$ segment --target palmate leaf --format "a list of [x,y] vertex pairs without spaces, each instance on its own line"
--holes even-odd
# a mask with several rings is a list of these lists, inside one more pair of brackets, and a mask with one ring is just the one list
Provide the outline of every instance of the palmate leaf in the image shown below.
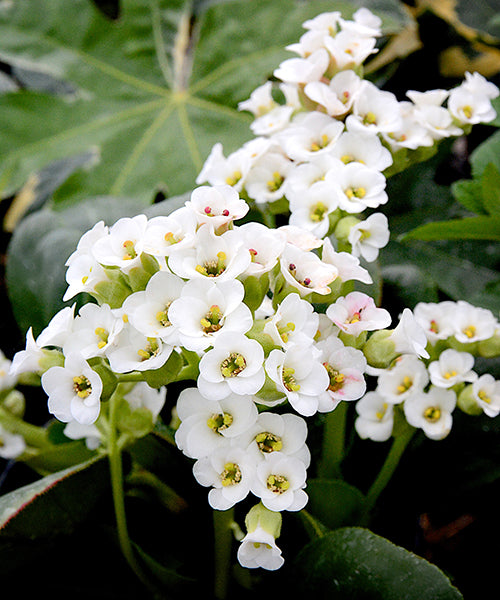
[[[6,3],[0,7],[0,59],[13,66],[36,70],[67,82],[73,92],[65,95],[51,95],[26,89],[0,96],[0,195],[6,198],[20,188],[30,175],[52,161],[84,152],[98,146],[101,158],[100,163],[82,178],[78,189],[61,187],[57,195],[58,200],[75,200],[94,195],[135,196],[142,205],[147,205],[158,188],[168,195],[183,193],[194,187],[196,176],[214,144],[221,141],[226,153],[234,151],[250,138],[251,115],[237,110],[238,102],[248,98],[253,89],[265,81],[282,60],[293,56],[283,48],[300,37],[304,20],[333,7],[329,1],[264,0],[192,3],[181,0],[123,0],[119,19],[109,20],[89,0],[50,0],[34,0],[28,3]],[[401,27],[405,17],[396,0],[379,3],[387,32],[392,32]],[[334,8],[350,17],[359,3],[336,3]]]

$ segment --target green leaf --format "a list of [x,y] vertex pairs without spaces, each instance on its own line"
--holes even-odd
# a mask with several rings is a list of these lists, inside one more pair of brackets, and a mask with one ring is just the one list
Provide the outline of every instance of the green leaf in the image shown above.
[[70,207],[63,211],[57,211],[46,208],[25,217],[16,228],[9,244],[6,271],[8,291],[15,318],[22,332],[32,326],[35,335],[43,329],[55,313],[66,304],[61,301],[67,286],[65,279],[66,268],[65,263],[70,254],[75,250],[80,236],[102,218],[110,226],[121,216],[134,216],[137,212],[136,199],[102,197],[89,199],[83,204]]
[[354,525],[358,523],[358,519],[361,515],[364,501],[364,495],[355,487],[341,480],[323,479],[309,479],[307,485],[307,490],[309,497],[307,510],[324,525],[331,529],[336,529],[343,526],[350,525]]
[[28,466],[41,475],[46,475],[60,471],[82,463],[94,457],[95,453],[88,449],[82,440],[78,440],[56,445],[40,451],[34,456],[22,461],[28,465]]
[[4,538],[33,539],[40,537],[51,537],[57,534],[68,534],[87,516],[101,495],[108,488],[108,466],[105,460],[91,460],[52,474],[0,497],[0,545]]
[[472,152],[471,157],[472,178],[480,178],[488,165],[493,164],[496,168],[500,170],[500,130],[489,137]]
[[294,578],[298,592],[319,600],[323,599],[378,600],[420,600],[427,598],[434,600],[457,600],[463,597],[445,575],[434,565],[401,547],[397,546],[368,530],[354,527],[338,529],[308,544],[298,555],[294,563]]
[[456,200],[469,211],[478,214],[487,214],[483,204],[482,197],[481,182],[475,179],[466,179],[462,180],[458,180],[451,185],[453,195]]
[[500,216],[481,216],[468,217],[460,219],[445,221],[437,221],[424,224],[414,229],[401,237],[403,241],[415,239],[427,241],[434,240],[462,240],[467,239],[500,241]]
[[489,163],[484,170],[481,179],[481,187],[484,206],[489,214],[500,219],[500,171],[493,163]]
[[[80,199],[84,196],[106,195],[135,197],[139,204],[147,205],[158,188],[173,196],[193,188],[195,179],[214,144],[220,141],[226,153],[236,150],[250,138],[251,115],[237,110],[237,104],[267,79],[282,60],[291,56],[284,46],[298,40],[303,31],[302,22],[321,12],[333,9],[330,1],[306,2],[283,0],[239,0],[204,4],[205,10],[194,12],[192,3],[179,0],[122,0],[120,19],[109,20],[87,0],[52,0],[8,3],[0,11],[0,59],[13,67],[29,65],[30,69],[56,76],[71,84],[75,91],[70,98],[25,90],[0,95],[0,189],[3,197],[11,195],[21,187],[31,174],[52,161],[99,147],[101,162],[80,178],[78,188],[61,190],[60,201]],[[380,7],[386,33],[397,31],[409,18],[396,0],[381,2],[368,2],[368,6]],[[359,3],[337,3],[335,7],[349,17]]]

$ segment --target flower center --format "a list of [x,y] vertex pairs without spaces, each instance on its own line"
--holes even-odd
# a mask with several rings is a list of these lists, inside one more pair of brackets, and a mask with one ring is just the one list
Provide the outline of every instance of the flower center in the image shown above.
[[223,431],[230,427],[233,421],[233,417],[228,413],[224,412],[222,413],[214,413],[207,421],[207,426],[211,429],[216,433],[220,435],[222,431]]
[[137,352],[141,360],[144,361],[149,359],[157,355],[159,351],[159,346],[157,342],[154,338],[148,338],[148,342],[145,348],[140,348]]
[[462,111],[466,118],[469,119],[471,118],[473,114],[473,110],[471,106],[469,105],[467,105],[462,107]]
[[362,187],[355,188],[351,187],[345,190],[345,192],[346,196],[350,199],[355,198],[361,199],[362,198],[366,195],[366,189]]
[[289,340],[289,333],[294,331],[295,329],[295,324],[292,322],[290,322],[285,325],[278,325],[277,328],[279,334],[284,343],[287,343]]
[[123,257],[124,260],[130,260],[136,258],[137,256],[134,245],[134,242],[130,240],[126,240],[123,244],[126,253]]
[[281,437],[269,432],[263,432],[258,434],[255,438],[255,440],[260,451],[264,453],[269,453],[275,451],[280,451],[283,445]]
[[457,376],[457,372],[456,370],[452,370],[452,371],[445,372],[443,376],[447,380],[452,378],[453,377]]
[[102,327],[97,327],[94,332],[97,337],[99,340],[97,344],[98,348],[101,349],[108,343],[109,332],[104,328]]
[[287,367],[283,369],[283,373],[282,378],[283,384],[288,391],[296,392],[300,390],[300,385],[296,381],[294,375],[295,371],[292,367]]
[[427,421],[431,422],[435,422],[439,420],[441,416],[441,411],[439,407],[428,407],[424,412],[424,417]]
[[272,179],[267,182],[267,187],[270,192],[274,192],[280,189],[284,181],[284,177],[277,171],[275,171],[272,175]]
[[328,211],[328,207],[322,202],[318,202],[311,206],[309,216],[310,220],[314,222],[318,222],[322,221],[325,215]]
[[171,326],[171,323],[168,318],[168,311],[170,307],[171,303],[171,302],[167,303],[167,304],[163,310],[159,311],[156,315],[156,319],[162,326],[166,327]]
[[387,403],[383,403],[381,410],[376,412],[375,414],[376,418],[380,421],[383,420],[384,417],[386,413],[388,406],[388,404]]
[[90,380],[84,375],[81,375],[73,377],[73,389],[77,396],[82,399],[86,398],[91,395],[92,390],[92,386]]
[[241,171],[237,170],[227,177],[226,178],[226,182],[228,185],[233,186],[237,184],[241,179],[242,175]]
[[377,122],[377,118],[375,114],[370,111],[364,116],[363,120],[363,124],[368,125],[376,124]]
[[224,465],[224,469],[220,475],[221,482],[224,487],[232,486],[239,483],[242,479],[242,474],[241,470],[238,465],[234,463],[229,462]]
[[481,401],[488,403],[488,404],[491,403],[491,399],[488,395],[486,391],[482,390],[481,389],[478,393],[478,397],[479,397]]
[[270,474],[266,480],[267,488],[273,492],[279,494],[281,494],[288,490],[290,486],[288,479],[284,475],[280,475]]
[[328,387],[328,390],[335,392],[339,391],[343,386],[345,381],[345,376],[329,364],[325,362],[323,365],[325,367],[330,378],[330,383]]
[[473,325],[469,325],[462,330],[463,332],[469,339],[473,337],[476,333],[476,327]]
[[216,277],[220,275],[225,271],[226,267],[225,262],[227,257],[224,252],[221,251],[217,253],[217,260],[213,260],[207,261],[202,265],[197,265],[195,268],[196,271],[201,274],[208,277]]
[[326,147],[330,141],[327,135],[323,133],[319,141],[316,141],[312,143],[310,149],[312,152],[316,152]]
[[242,354],[236,352],[232,352],[220,365],[221,374],[225,377],[234,377],[243,371],[246,367],[246,361]]
[[213,333],[221,329],[222,326],[220,322],[223,315],[221,310],[218,305],[212,305],[209,310],[206,314],[200,321],[202,329],[205,334]]
[[396,390],[398,394],[402,394],[409,390],[413,384],[413,383],[412,379],[408,376],[404,376],[402,382],[397,386]]

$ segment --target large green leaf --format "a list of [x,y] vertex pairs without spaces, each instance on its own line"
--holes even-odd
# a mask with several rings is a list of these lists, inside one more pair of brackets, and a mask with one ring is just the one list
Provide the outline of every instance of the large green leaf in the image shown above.
[[317,599],[384,600],[420,600],[427,598],[434,600],[457,600],[463,597],[445,575],[435,566],[414,554],[365,529],[359,528],[342,528],[334,531],[308,544],[296,557],[294,574],[297,586],[297,591]]
[[[296,0],[234,0],[227,2],[201,3],[202,9],[195,13],[192,2],[157,0],[123,0],[120,19],[109,20],[88,0],[50,0],[0,4],[0,60],[16,67],[26,67],[69,82],[74,93],[54,95],[27,90],[3,94],[0,98],[0,194],[5,197],[18,190],[31,173],[52,161],[84,152],[96,146],[100,148],[101,162],[81,180],[79,189],[65,190],[72,199],[95,195],[122,195],[135,197],[146,205],[156,189],[163,189],[169,195],[182,193],[194,187],[196,176],[214,144],[221,141],[226,153],[235,150],[250,138],[251,115],[237,110],[237,103],[245,98],[269,76],[282,60],[292,55],[283,48],[300,37],[304,20],[326,10],[343,10],[348,17],[359,3],[303,2]],[[380,6],[387,32],[396,31],[407,17],[396,0],[367,3]]]

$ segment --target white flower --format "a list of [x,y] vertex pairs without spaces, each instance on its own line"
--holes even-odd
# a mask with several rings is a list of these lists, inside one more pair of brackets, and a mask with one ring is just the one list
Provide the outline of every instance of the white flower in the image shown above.
[[75,257],[70,263],[66,272],[65,277],[68,287],[63,296],[63,301],[66,301],[78,294],[84,292],[91,294],[95,291],[96,285],[100,282],[108,279],[105,270],[91,254],[82,254]]
[[90,303],[86,303],[80,310],[73,323],[73,333],[63,344],[63,353],[66,355],[73,353],[78,353],[86,359],[97,356],[103,356],[111,345],[123,326],[123,320],[117,317],[108,304],[100,305]]
[[245,190],[249,197],[253,199],[257,204],[262,204],[278,200],[284,196],[286,192],[286,183],[288,175],[294,167],[294,163],[281,152],[271,149],[268,153],[264,154],[254,165],[251,169],[245,183]]
[[319,248],[323,245],[323,240],[310,232],[302,228],[287,224],[289,225],[283,225],[277,228],[277,231],[284,234],[287,242],[305,251],[308,251]]
[[388,132],[383,132],[382,137],[389,145],[394,153],[402,148],[416,149],[423,146],[432,146],[434,142],[426,127],[421,124],[418,114],[418,110],[413,103],[406,101],[401,101],[399,104],[402,121],[398,129]]
[[374,300],[366,294],[355,291],[339,298],[327,308],[326,314],[338,328],[348,334],[356,336],[363,331],[368,331],[387,328],[391,322],[390,313],[385,309],[376,307]]
[[170,320],[170,307],[175,300],[180,297],[185,283],[180,277],[165,271],[157,271],[149,280],[145,289],[134,293],[127,297],[122,306],[122,311],[129,323],[144,336],[150,338],[159,338],[167,344],[176,345],[178,340],[178,331]]
[[306,20],[302,25],[307,30],[319,31],[323,34],[326,32],[334,33],[336,32],[341,19],[341,11],[332,11],[330,12],[325,12],[318,15],[311,19]]
[[356,404],[356,411],[358,415],[355,421],[355,428],[360,438],[383,442],[387,440],[391,437],[394,423],[394,410],[393,405],[388,403],[384,397],[376,391],[372,391],[365,394]]
[[233,221],[240,219],[247,214],[249,207],[247,203],[239,197],[238,193],[235,189],[228,185],[219,185],[217,186],[202,186],[194,189],[190,196],[190,200],[185,203],[186,207],[190,208],[195,214],[199,225],[209,223],[216,229]]
[[0,392],[4,390],[9,390],[16,386],[17,382],[17,376],[14,369],[12,369],[12,364],[11,360],[7,358],[0,349]]
[[453,335],[453,330],[452,321],[455,310],[455,303],[452,301],[445,301],[438,303],[418,303],[414,308],[413,313],[416,321],[425,331],[428,341],[433,345],[439,340],[443,340]]
[[289,203],[290,213],[289,224],[309,231],[316,236],[322,238],[327,234],[330,228],[330,216],[338,207],[338,194],[332,194],[327,186],[313,186],[303,192],[299,199],[295,194]]
[[328,412],[332,410],[342,401],[358,400],[366,392],[366,383],[364,377],[367,364],[366,359],[360,350],[344,345],[340,339],[335,337],[331,337],[319,342],[316,347],[321,351],[321,361],[329,376],[329,385],[320,402],[320,412]]
[[85,256],[91,254],[93,246],[100,238],[107,237],[109,230],[108,226],[105,225],[104,221],[99,221],[89,230],[82,235],[77,245],[76,249],[69,257],[66,261],[66,266],[70,265],[81,256]]
[[298,162],[309,161],[322,154],[327,154],[334,146],[344,128],[343,124],[337,120],[323,113],[316,111],[311,111],[304,113],[299,113],[290,126],[282,132],[276,135],[276,139],[280,144],[285,154],[293,160]]
[[466,352],[460,352],[453,349],[446,349],[440,355],[438,360],[430,363],[428,367],[431,383],[438,387],[449,388],[460,382],[472,382],[476,380],[478,376],[472,369],[474,362],[474,356]]
[[277,452],[300,459],[307,468],[310,464],[311,454],[306,444],[306,440],[308,431],[306,421],[297,415],[289,413],[280,414],[264,411],[259,414],[255,423],[239,437],[239,445],[246,448],[247,452],[254,457],[256,463],[269,457],[271,453]]
[[327,285],[334,281],[339,273],[334,265],[322,262],[318,256],[312,252],[304,250],[290,243],[287,243],[281,257],[280,262],[281,272],[284,277],[286,282],[296,289],[301,296],[306,296],[313,292],[323,295],[329,294],[331,290]]
[[134,217],[124,217],[118,220],[114,225],[110,227],[108,235],[100,238],[95,242],[92,248],[92,253],[94,257],[101,265],[115,267],[120,267],[125,273],[140,263],[140,256],[143,250],[143,246],[148,219],[143,213]]
[[261,499],[263,505],[271,511],[297,511],[304,508],[309,498],[303,489],[306,485],[306,468],[302,460],[277,452],[273,452],[263,461],[257,465],[255,477],[251,486],[252,493]]
[[353,255],[357,257],[361,256],[368,262],[372,262],[376,260],[380,249],[386,246],[389,240],[390,236],[387,217],[382,213],[374,213],[364,220],[354,225],[351,229],[348,236],[348,240],[351,245]]
[[394,342],[396,352],[403,354],[414,354],[425,358],[429,358],[429,354],[425,348],[427,344],[427,339],[425,330],[419,323],[410,309],[405,308],[400,316],[400,321],[388,338]]
[[494,83],[487,81],[480,73],[474,72],[475,73],[465,72],[465,81],[460,85],[467,91],[476,94],[483,95],[491,100],[499,96],[499,89]]
[[295,58],[287,59],[280,64],[274,71],[274,76],[283,81],[289,83],[306,83],[319,80],[327,70],[330,60],[327,50],[323,48],[320,48],[305,58]]
[[494,119],[496,115],[496,111],[493,107],[489,98],[475,94],[467,90],[460,86],[451,91],[448,99],[447,106],[452,116],[461,124],[469,124],[486,123]]
[[165,364],[173,350],[173,346],[163,342],[161,338],[148,337],[129,324],[125,324],[123,328],[112,345],[106,352],[112,370],[117,373],[125,373],[133,371],[143,371],[157,369]]
[[277,349],[272,350],[265,362],[265,368],[269,377],[276,385],[276,390],[284,395],[295,410],[303,416],[311,416],[318,411],[320,396],[328,387],[330,380],[327,372],[319,360],[319,353],[312,348],[304,348],[295,344],[285,351]]
[[228,331],[220,334],[213,342],[213,348],[205,353],[202,357],[199,364],[199,373],[197,384],[201,394],[209,400],[220,400],[228,396],[232,393],[240,395],[252,395],[259,391],[265,382],[264,364],[264,352],[262,346],[255,340],[247,338],[243,333]]
[[273,85],[271,81],[268,81],[257,88],[250,94],[250,98],[244,101],[238,102],[238,109],[242,111],[249,111],[256,117],[262,116],[274,109],[277,105],[276,101],[273,99],[272,92]]
[[30,372],[36,373],[41,370],[40,361],[44,355],[44,351],[36,342],[33,335],[32,327],[30,327],[26,334],[26,338],[25,349],[19,351],[14,355],[9,368],[9,374],[13,377],[17,378],[20,374]]
[[64,367],[55,366],[50,368],[42,375],[41,382],[44,390],[48,396],[48,409],[59,421],[68,422],[75,420],[81,424],[87,425],[96,421],[100,412],[100,399],[103,385],[99,376],[88,364],[84,358],[77,354],[66,356]]
[[279,229],[270,228],[260,223],[251,221],[238,227],[239,238],[244,248],[248,249],[251,256],[251,261],[246,270],[239,276],[243,279],[248,276],[254,276],[258,277],[271,271],[278,262],[279,258],[284,250],[287,238],[285,232]]
[[203,224],[198,230],[192,247],[180,249],[169,257],[169,268],[178,276],[184,279],[213,277],[219,281],[234,279],[248,268],[251,261],[250,253],[241,251],[242,247],[242,241],[236,229],[230,230],[218,236],[209,225]]
[[237,554],[237,558],[240,564],[246,568],[262,568],[272,571],[279,569],[283,565],[284,560],[272,534],[267,532],[263,528],[259,526],[254,531],[247,533],[241,541]]
[[474,396],[478,404],[486,415],[490,417],[496,417],[500,412],[500,381],[498,381],[490,374],[483,374],[472,383],[472,388]]
[[70,307],[65,307],[56,313],[52,318],[49,323],[36,338],[36,343],[40,348],[49,346],[62,347],[66,341],[72,334],[74,318],[75,304]]
[[423,392],[410,396],[403,404],[405,416],[409,424],[417,428],[421,428],[427,437],[434,440],[440,440],[446,437],[449,433],[452,426],[452,413],[456,405],[456,394],[451,390],[435,387],[431,387],[428,393]]
[[85,444],[89,450],[95,450],[102,444],[102,434],[95,424],[84,425],[79,423],[75,420],[71,420],[65,426],[63,432],[66,437],[75,440],[85,439]]
[[9,460],[18,458],[26,449],[26,443],[23,436],[19,434],[12,433],[0,425],[0,458]]
[[286,296],[278,306],[274,315],[266,320],[263,331],[271,337],[275,344],[281,346],[285,349],[290,347],[294,344],[306,347],[312,344],[318,328],[318,315],[310,303],[300,298],[299,294],[295,293],[291,293]]
[[460,300],[456,302],[455,309],[452,319],[453,334],[458,341],[464,343],[471,343],[477,341],[488,339],[494,335],[497,325],[497,320],[489,309],[474,306],[465,301]]
[[362,79],[352,70],[345,70],[338,73],[330,80],[329,84],[318,81],[312,82],[307,84],[304,89],[304,93],[312,100],[325,108],[327,114],[334,117],[339,117],[346,114],[350,110],[355,99],[361,88]]
[[252,428],[258,418],[258,411],[252,396],[232,395],[219,401],[209,401],[201,395],[197,388],[187,388],[180,393],[177,403],[177,412],[181,423],[175,434],[175,440],[178,448],[188,457],[197,459],[208,456],[217,448],[236,438]]
[[333,58],[336,68],[340,70],[349,69],[362,64],[370,55],[379,51],[375,48],[376,40],[372,37],[367,37],[361,36],[354,31],[347,29],[343,29],[334,37],[326,37],[324,41],[325,46]]
[[334,265],[337,269],[339,278],[343,281],[357,280],[367,284],[374,283],[369,273],[365,268],[360,266],[360,262],[358,258],[347,252],[336,252],[329,238],[324,239],[321,258],[323,262]]
[[255,477],[255,470],[253,462],[242,448],[226,444],[214,450],[209,456],[197,460],[193,467],[193,474],[200,485],[212,488],[208,495],[208,500],[211,507],[217,510],[227,510],[247,497]]
[[156,422],[165,403],[167,389],[165,386],[158,389],[150,387],[146,382],[137,382],[130,391],[125,394],[124,398],[130,406],[132,410],[145,409],[151,413],[153,422],[154,424]]
[[422,392],[429,381],[427,369],[423,362],[417,357],[411,354],[400,356],[392,368],[384,370],[379,374],[378,381],[377,391],[384,397],[385,401],[392,404],[397,404],[402,402],[412,395]]
[[339,161],[325,176],[324,184],[328,185],[332,185],[332,189],[339,190],[338,204],[341,209],[349,213],[358,213],[362,212],[368,208],[375,208],[387,202],[388,198],[386,191],[386,179],[383,174],[376,170],[357,162],[351,162],[345,165]]
[[173,301],[168,310],[168,318],[178,332],[179,344],[189,350],[199,352],[212,345],[217,336],[226,331],[245,333],[253,326],[253,320],[251,311],[243,302],[245,291],[242,283],[237,280],[231,280],[216,282],[208,278],[191,280],[186,283],[178,299]]
[[353,15],[353,20],[348,20],[341,18],[339,20],[340,25],[343,30],[348,30],[352,31],[358,35],[363,36],[378,37],[382,35],[381,29],[382,21],[379,17],[373,14],[369,9],[362,7],[357,10]]
[[143,249],[147,254],[157,257],[165,257],[183,248],[192,246],[194,242],[197,225],[197,220],[193,211],[187,207],[181,207],[167,216],[160,215],[149,219],[146,229],[143,244]]
[[324,179],[327,175],[334,167],[338,170],[342,165],[338,159],[328,154],[319,154],[309,161],[297,165],[288,175],[286,193],[288,200],[292,201],[296,200],[299,202],[306,191],[319,188],[324,188],[326,193],[331,194],[332,190],[336,191],[335,180],[325,183]]
[[[462,130],[453,124],[453,120],[449,110],[441,105],[450,93],[440,89],[418,92],[410,89],[406,94],[414,104],[414,109],[413,113],[417,122],[425,128],[433,140],[438,140],[452,136],[457,136],[462,134]],[[397,132],[397,127],[393,129]]]
[[241,192],[244,186],[246,178],[252,166],[259,157],[267,151],[271,143],[268,139],[262,137],[258,137],[246,143],[241,147],[226,158],[223,153],[223,148],[221,143],[216,143],[213,147],[201,170],[196,179],[197,184],[207,183],[213,186],[219,186],[228,185],[234,188],[237,192]]
[[352,113],[346,118],[346,126],[348,131],[368,132],[377,133],[390,132],[399,130],[402,124],[402,119],[400,111],[399,103],[395,95],[390,92],[381,90],[375,85],[366,79],[363,84],[363,88],[356,97],[353,106]]
[[363,131],[344,131],[341,135],[332,149],[331,154],[346,164],[353,162],[359,162],[370,168],[381,172],[390,166],[393,162],[392,154],[387,148],[383,146],[378,136],[374,133]]

